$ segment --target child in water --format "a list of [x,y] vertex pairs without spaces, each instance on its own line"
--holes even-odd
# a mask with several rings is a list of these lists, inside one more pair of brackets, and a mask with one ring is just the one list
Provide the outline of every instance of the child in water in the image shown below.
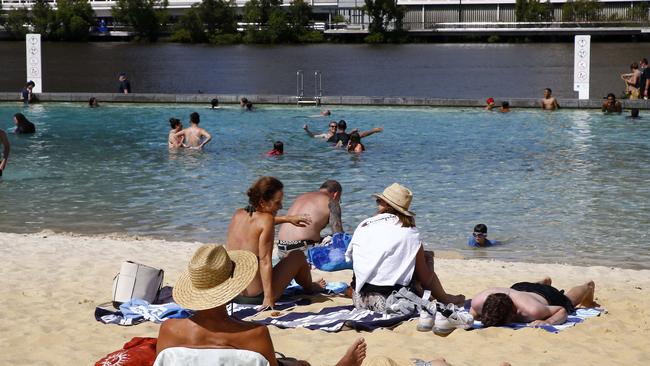
[[273,150],[270,151],[266,153],[267,158],[268,157],[277,156],[283,155],[283,142],[281,141],[276,141],[273,146]]
[[487,247],[495,245],[496,243],[495,241],[491,241],[487,239],[487,226],[483,224],[478,224],[474,227],[472,236],[468,240],[468,245],[475,247]]

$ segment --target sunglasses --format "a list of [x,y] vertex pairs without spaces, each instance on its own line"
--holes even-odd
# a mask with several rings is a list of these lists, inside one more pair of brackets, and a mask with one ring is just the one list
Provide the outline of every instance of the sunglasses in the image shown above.
[[487,233],[478,232],[474,232],[473,235],[475,237],[487,237]]
[[377,198],[376,200],[376,204],[379,205],[385,205],[385,202],[381,199]]

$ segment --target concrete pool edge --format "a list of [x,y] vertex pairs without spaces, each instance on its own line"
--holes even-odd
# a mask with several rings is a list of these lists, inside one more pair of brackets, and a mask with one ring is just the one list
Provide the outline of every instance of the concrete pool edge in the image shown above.
[[[134,93],[127,95],[115,93],[41,93],[36,95],[40,102],[74,102],[87,103],[90,97],[96,97],[100,103],[168,103],[209,104],[211,99],[218,98],[220,103],[227,104],[238,104],[241,97],[245,97],[255,104],[297,105],[297,97],[288,95],[263,95],[249,94],[245,95],[223,94],[170,94],[148,93]],[[481,107],[485,105],[484,99],[465,99],[414,97],[344,96],[322,96],[321,101],[321,106],[336,105],[365,105],[388,106],[420,106],[443,107]],[[557,98],[562,108],[581,109],[600,108],[603,100],[599,99],[582,100],[574,99],[563,99]],[[539,108],[541,98],[496,98],[497,106],[501,101],[507,100],[512,108]],[[650,109],[650,100],[629,100],[620,100],[624,108]],[[20,102],[19,92],[0,92],[0,102]],[[314,100],[309,97],[303,100]],[[312,106],[316,104],[306,104]]]

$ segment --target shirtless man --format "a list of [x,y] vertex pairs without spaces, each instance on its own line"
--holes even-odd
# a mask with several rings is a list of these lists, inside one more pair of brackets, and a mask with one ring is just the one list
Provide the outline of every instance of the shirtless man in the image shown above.
[[178,132],[182,131],[183,127],[181,121],[175,118],[171,118],[169,119],[171,129],[169,133],[168,140],[168,146],[170,149],[174,149],[178,148],[185,147],[183,143],[185,137],[181,136],[175,136]]
[[0,142],[3,146],[3,155],[1,160],[0,161],[0,176],[2,176],[2,174],[6,167],[8,160],[10,152],[10,145],[7,134],[4,130],[0,129]]
[[190,118],[191,126],[176,133],[174,136],[175,137],[183,136],[185,140],[185,144],[189,148],[198,150],[202,149],[204,145],[211,141],[212,137],[207,131],[202,128],[198,127],[200,120],[200,115],[196,112],[190,113]]
[[[237,293],[247,286],[258,267],[257,260],[253,254],[240,251],[227,252],[223,247],[214,245],[204,245],[196,251],[186,270],[180,277],[174,287],[174,299],[182,306],[196,311],[191,318],[181,319],[170,319],[161,324],[156,348],[157,354],[168,348],[177,347],[196,348],[200,349],[213,348],[238,349],[256,352],[263,356],[271,366],[284,365],[309,366],[308,362],[291,359],[277,359],[271,337],[267,326],[234,318],[227,313],[226,306]],[[363,338],[358,338],[349,347],[345,354],[335,365],[339,366],[360,366],[366,356],[366,345]]]
[[318,191],[305,193],[297,197],[293,204],[288,211],[287,215],[308,215],[312,221],[311,225],[301,227],[290,224],[281,224],[278,236],[278,251],[281,257],[288,255],[291,251],[300,250],[304,250],[309,246],[321,242],[321,231],[329,224],[332,230],[332,234],[343,231],[341,216],[340,200],[342,192],[342,188],[339,182],[335,180],[328,180],[323,183]]
[[527,322],[534,326],[560,324],[564,323],[569,315],[574,311],[577,306],[589,307],[600,306],[594,302],[595,285],[592,280],[582,285],[571,288],[566,294],[551,286],[551,279],[548,277],[536,283],[524,282],[517,283],[509,288],[490,288],[476,295],[472,299],[470,312],[475,318],[480,319],[485,327],[504,325],[510,322]]
[[555,110],[560,108],[560,107],[555,97],[552,96],[552,92],[550,88],[545,88],[544,91],[544,97],[541,101],[541,108],[545,110]]
[[313,138],[318,138],[326,140],[328,140],[334,136],[337,131],[337,122],[335,121],[330,121],[329,126],[329,128],[327,132],[320,134],[315,134],[309,130],[309,127],[306,123],[303,127],[303,128],[308,135],[309,136]]

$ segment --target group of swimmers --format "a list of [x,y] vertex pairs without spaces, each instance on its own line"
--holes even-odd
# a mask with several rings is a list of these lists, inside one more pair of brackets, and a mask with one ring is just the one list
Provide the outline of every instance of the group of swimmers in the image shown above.
[[[556,110],[560,108],[560,106],[556,98],[552,94],[552,90],[549,88],[545,88],[543,92],[543,97],[540,102],[541,109],[546,110]],[[496,109],[495,99],[489,96],[486,100],[485,110],[492,111]],[[509,101],[502,101],[500,106],[499,112],[503,113],[507,113],[511,111]]]

